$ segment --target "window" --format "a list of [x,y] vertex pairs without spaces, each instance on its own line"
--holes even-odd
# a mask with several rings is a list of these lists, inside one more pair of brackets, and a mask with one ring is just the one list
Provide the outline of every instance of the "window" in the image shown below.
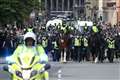
[[85,1],[86,0],[80,0],[80,4],[83,5],[84,5]]
[[110,3],[107,3],[107,7],[113,7],[117,4],[114,2]]

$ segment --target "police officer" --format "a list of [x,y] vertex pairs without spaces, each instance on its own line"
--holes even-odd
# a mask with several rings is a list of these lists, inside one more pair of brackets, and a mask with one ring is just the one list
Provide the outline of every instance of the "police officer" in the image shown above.
[[120,56],[120,33],[118,33],[115,40],[116,40],[115,42],[116,52],[115,50],[116,59],[119,60]]
[[52,42],[53,48],[52,53],[53,61],[59,61],[59,55],[60,57],[58,44],[57,38],[54,38]]
[[114,58],[114,54],[115,46],[115,39],[111,36],[107,38],[107,48],[108,46],[107,56],[110,63],[112,63]]
[[47,49],[48,45],[48,41],[47,37],[43,36],[45,37],[42,37],[42,43],[41,43],[43,47],[45,50],[46,54],[48,54],[48,50]]
[[67,26],[64,22],[61,28],[61,31],[63,31],[63,33],[66,33],[67,30],[66,29]]
[[57,29],[60,29],[62,26],[60,23],[57,25]]
[[87,36],[83,35],[81,41],[81,56],[83,57],[81,57],[83,61],[85,60],[89,61],[89,51],[88,38]]
[[[39,56],[40,58],[40,62],[43,63],[44,61],[45,64],[48,63],[48,57],[45,53],[44,48],[40,45],[36,45],[36,35],[32,32],[27,32],[24,36],[24,44],[20,45],[18,45],[18,46],[11,57],[10,58],[8,62],[11,63],[15,63],[13,62],[17,61],[18,57],[23,54],[26,54],[31,53],[29,55],[33,54]],[[48,72],[43,73],[46,74],[44,76],[45,80],[48,80],[49,77]]]
[[92,32],[94,33],[98,33],[99,31],[95,23],[94,24],[92,27]]
[[86,22],[85,25],[83,29],[84,29],[84,33],[87,33],[88,31],[88,27]]
[[33,26],[29,26],[27,27],[25,32],[34,32],[34,30]]
[[78,60],[80,63],[81,59],[80,49],[81,45],[81,37],[80,36],[76,36],[74,39],[74,52],[73,57],[74,55],[73,60],[76,61]]

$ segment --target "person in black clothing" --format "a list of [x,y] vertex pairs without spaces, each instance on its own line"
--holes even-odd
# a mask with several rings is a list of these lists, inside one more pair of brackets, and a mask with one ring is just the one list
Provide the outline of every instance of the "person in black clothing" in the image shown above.
[[120,34],[119,32],[115,38],[116,42],[115,41],[116,50],[115,55],[117,59],[120,58]]

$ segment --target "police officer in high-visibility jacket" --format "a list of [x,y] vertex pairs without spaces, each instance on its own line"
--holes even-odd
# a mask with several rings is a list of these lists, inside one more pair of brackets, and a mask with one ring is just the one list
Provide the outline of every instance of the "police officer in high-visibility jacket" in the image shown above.
[[64,34],[65,33],[67,32],[66,27],[67,29],[67,25],[65,24],[64,23],[61,27],[61,32],[62,30]]
[[[48,57],[45,52],[44,48],[40,45],[37,45],[36,42],[36,35],[32,32],[27,32],[24,36],[24,44],[20,45],[18,45],[18,46],[14,52],[12,56],[11,55],[8,62],[11,63],[15,63],[13,62],[17,61],[18,57],[23,54],[24,54],[28,55],[29,52],[30,54],[29,55],[34,54],[35,55],[39,56],[40,58],[40,62],[42,63],[46,63],[44,64],[48,63]],[[45,72],[45,77],[44,75],[45,79],[46,80],[48,80],[49,77],[48,72]]]
[[59,55],[60,57],[59,50],[58,42],[57,38],[54,38],[52,42],[53,50],[52,48],[52,53],[53,61],[59,61],[59,57],[60,59]]
[[28,26],[24,31],[24,33],[31,32],[37,33],[35,31],[35,28],[32,26]]
[[86,23],[85,22],[85,26],[83,27],[84,31],[84,34],[88,32],[88,27]]
[[115,39],[111,37],[107,38],[107,45],[108,49],[107,53],[107,57],[110,63],[112,63],[114,58],[115,45]]
[[99,31],[95,23],[94,24],[92,27],[92,32],[94,33],[98,33]]
[[48,54],[48,48],[47,50],[48,46],[48,41],[47,37],[43,37],[42,40],[42,45],[45,50],[46,54]]
[[28,33],[29,32],[33,32],[33,28],[27,28]]
[[74,52],[73,57],[74,55],[73,60],[75,61],[79,61],[80,63],[81,59],[81,55],[80,51],[81,43],[81,37],[80,36],[76,36],[74,39]]
[[81,49],[82,47],[81,52],[82,57],[81,57],[83,61],[85,60],[89,61],[89,43],[88,45],[89,41],[88,43],[88,37],[83,35],[81,41]]

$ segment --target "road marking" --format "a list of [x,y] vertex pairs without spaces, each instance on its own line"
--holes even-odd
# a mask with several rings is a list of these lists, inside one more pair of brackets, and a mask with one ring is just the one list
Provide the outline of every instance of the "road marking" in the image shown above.
[[62,70],[60,68],[58,71],[58,80],[62,80]]

